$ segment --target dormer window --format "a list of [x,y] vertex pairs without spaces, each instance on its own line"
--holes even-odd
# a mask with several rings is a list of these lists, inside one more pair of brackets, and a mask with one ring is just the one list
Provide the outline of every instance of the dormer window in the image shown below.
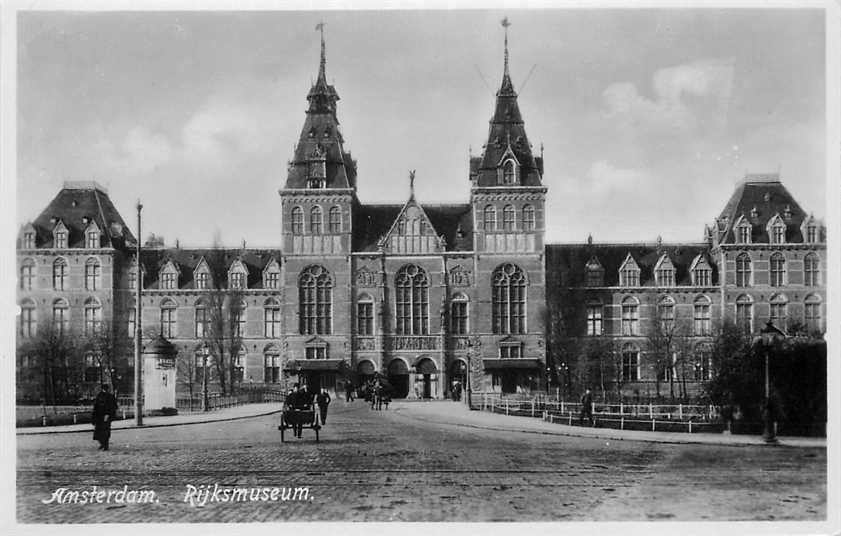
[[62,222],[59,221],[54,230],[54,248],[68,248],[68,231]]
[[280,267],[276,260],[272,259],[263,271],[263,280],[264,288],[269,289],[278,289],[280,286]]
[[660,258],[655,266],[655,280],[657,286],[666,287],[670,287],[675,285],[675,273],[674,266],[667,254],[663,254]]
[[816,243],[818,234],[817,231],[817,226],[813,225],[810,225],[807,227],[806,240],[809,243]]
[[786,225],[781,217],[777,214],[768,222],[768,231],[770,239],[770,243],[775,244],[781,244],[785,243]]
[[242,289],[246,288],[247,273],[247,269],[241,260],[236,260],[231,266],[229,271],[228,278],[229,288],[234,289]]
[[514,160],[508,159],[503,165],[503,185],[512,185],[516,183],[516,166]]
[[200,272],[196,274],[195,283],[195,288],[202,290],[209,288],[209,274],[206,272]]
[[751,233],[752,229],[751,225],[744,217],[740,217],[735,226],[735,232],[737,243],[744,244],[750,244],[752,240],[751,239]]
[[241,273],[232,273],[230,276],[230,288],[236,289],[240,289],[244,288],[245,274]]
[[322,189],[326,187],[326,155],[320,146],[316,146],[310,156],[308,163],[308,188],[315,189]]
[[35,233],[31,231],[23,232],[22,239],[22,248],[27,249],[31,249],[35,247]]
[[596,287],[603,286],[603,280],[604,270],[597,258],[593,257],[585,266],[585,285],[588,287]]
[[85,247],[89,249],[96,249],[100,247],[100,237],[101,233],[97,225],[92,221],[87,227],[85,231]]
[[711,271],[708,267],[704,266],[704,267],[699,266],[692,271],[693,284],[696,286],[708,287],[711,286]]
[[620,268],[620,286],[629,287],[638,287],[640,284],[640,270],[634,259],[629,253]]
[[177,288],[177,274],[173,272],[165,272],[161,274],[161,288],[167,290],[173,290]]

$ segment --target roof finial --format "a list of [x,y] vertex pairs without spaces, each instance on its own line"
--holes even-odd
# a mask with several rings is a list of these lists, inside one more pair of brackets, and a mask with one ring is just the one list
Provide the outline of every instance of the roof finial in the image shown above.
[[320,31],[321,37],[321,48],[320,61],[319,76],[317,80],[326,82],[326,50],[324,36],[324,29],[325,23],[322,21],[315,26],[316,31]]
[[409,171],[410,193],[410,197],[414,197],[414,187],[415,175],[415,171],[414,169]]
[[504,76],[509,76],[509,63],[508,40],[508,28],[511,24],[506,16],[501,22],[501,24],[504,28],[505,33],[504,44]]

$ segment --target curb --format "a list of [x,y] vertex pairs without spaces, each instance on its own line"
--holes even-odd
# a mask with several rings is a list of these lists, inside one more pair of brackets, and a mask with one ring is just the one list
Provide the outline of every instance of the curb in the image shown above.
[[[281,412],[282,408],[270,411],[261,413],[216,419],[203,420],[177,423],[166,423],[137,426],[129,426],[116,428],[112,428],[112,433],[124,430],[141,430],[155,428],[202,424],[231,421],[266,416]],[[16,436],[24,435],[33,436],[41,435],[58,434],[83,433],[91,433],[93,428],[83,430],[57,430],[34,432],[16,430]]]
[[[682,440],[674,438],[652,437],[630,437],[607,433],[598,433],[592,434],[574,433],[563,429],[555,431],[545,430],[533,430],[513,428],[504,428],[466,423],[459,423],[435,421],[414,416],[404,415],[408,418],[424,422],[469,428],[508,432],[525,433],[541,435],[588,438],[595,439],[606,439],[618,441],[627,441],[650,442],[670,444],[712,445],[734,447],[746,447],[767,446],[760,440],[754,443],[742,442],[735,443],[715,441],[702,441]],[[781,440],[775,447],[792,448],[826,448],[826,445],[819,446],[815,445],[798,445],[786,444],[785,440]],[[395,407],[395,414],[401,411]]]

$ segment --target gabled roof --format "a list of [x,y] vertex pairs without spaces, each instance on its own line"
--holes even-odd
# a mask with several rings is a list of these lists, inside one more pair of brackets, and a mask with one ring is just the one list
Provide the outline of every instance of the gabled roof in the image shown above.
[[[473,226],[471,212],[471,206],[467,204],[449,204],[445,205],[421,205],[428,219],[438,235],[444,235],[445,241],[445,251],[471,251],[473,247]],[[354,210],[353,252],[373,252],[378,250],[378,243],[389,231],[405,205],[388,204],[360,205]]]
[[194,274],[201,263],[205,263],[210,270],[212,282],[220,285],[227,281],[228,271],[234,261],[240,260],[247,270],[247,288],[263,288],[262,273],[267,264],[280,257],[280,250],[250,249],[231,249],[217,248],[197,249],[163,248],[158,249],[144,248],[141,252],[142,263],[147,276],[144,281],[144,289],[159,289],[159,271],[166,263],[171,262],[180,270],[181,275],[179,283],[179,289],[195,289]]
[[[390,250],[390,239],[398,234],[400,228],[400,224],[407,212],[416,211],[425,223],[423,236],[438,238],[437,230],[430,220],[423,208],[416,200],[413,193],[402,208],[394,220],[390,228],[382,239],[383,245]],[[433,251],[439,251],[443,249],[440,244],[437,244]]]

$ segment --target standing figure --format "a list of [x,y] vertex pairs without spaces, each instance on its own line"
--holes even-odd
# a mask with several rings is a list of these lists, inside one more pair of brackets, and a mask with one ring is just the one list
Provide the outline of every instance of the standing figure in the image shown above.
[[316,403],[318,407],[320,414],[322,424],[326,424],[326,419],[329,405],[332,399],[326,389],[322,389],[320,393],[316,397]]
[[345,385],[346,393],[346,402],[352,402],[353,400],[353,386],[352,382],[348,381],[347,381]]
[[594,424],[593,417],[593,400],[591,392],[589,389],[587,389],[581,399],[581,410],[579,422],[582,425],[586,417],[586,419],[591,426]]
[[109,443],[111,432],[111,424],[116,415],[118,405],[115,397],[109,392],[111,388],[106,384],[102,384],[101,389],[94,402],[92,416],[94,427],[93,439],[100,443],[99,450],[109,450]]

